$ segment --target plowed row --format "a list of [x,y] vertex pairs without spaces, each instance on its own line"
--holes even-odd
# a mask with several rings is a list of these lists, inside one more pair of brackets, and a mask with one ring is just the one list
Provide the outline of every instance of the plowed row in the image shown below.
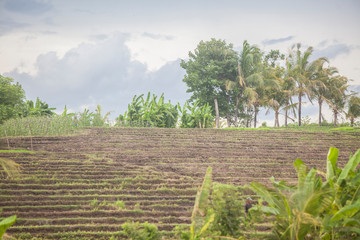
[[[213,167],[213,181],[242,185],[257,181],[267,184],[270,176],[296,183],[296,175],[292,163],[296,158],[300,158],[309,166],[324,170],[327,152],[330,145],[340,149],[340,165],[344,165],[350,153],[360,148],[360,133],[320,133],[266,130],[253,131],[247,130],[184,129],[126,128],[93,128],[80,135],[64,137],[9,138],[10,148],[34,150],[35,154],[23,153],[0,153],[0,157],[13,159],[22,166],[22,178],[15,180],[0,178],[0,219],[15,214],[19,217],[17,223],[8,230],[8,234],[22,238],[69,239],[80,237],[87,239],[108,239],[121,230],[120,225],[128,220],[155,223],[160,230],[171,231],[175,225],[190,223],[190,217],[197,189],[200,185],[207,167]],[[0,149],[8,149],[7,139],[0,139]],[[126,204],[122,210],[114,204],[120,200]],[[260,230],[269,230],[266,226],[259,226]]]

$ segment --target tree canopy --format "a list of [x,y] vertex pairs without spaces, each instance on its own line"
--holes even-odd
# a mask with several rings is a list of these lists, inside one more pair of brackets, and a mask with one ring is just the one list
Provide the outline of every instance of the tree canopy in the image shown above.
[[0,124],[4,121],[11,118],[15,117],[19,112],[20,108],[22,107],[24,99],[25,99],[25,93],[22,87],[19,83],[14,84],[14,80],[12,78],[0,76]]

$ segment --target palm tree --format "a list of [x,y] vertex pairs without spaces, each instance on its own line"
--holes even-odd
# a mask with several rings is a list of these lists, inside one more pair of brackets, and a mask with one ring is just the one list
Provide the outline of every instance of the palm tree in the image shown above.
[[322,61],[326,58],[320,58],[312,62],[308,61],[310,57],[313,52],[313,48],[309,46],[303,54],[300,49],[302,44],[298,43],[297,45],[292,47],[289,54],[288,60],[291,71],[290,73],[296,82],[297,86],[295,92],[298,96],[298,122],[301,127],[302,96],[307,96],[311,103],[312,93],[311,89],[314,84],[314,76],[318,67],[318,61]]
[[338,70],[334,67],[325,67],[325,64],[329,62],[325,59],[317,59],[315,64],[316,64],[318,68],[315,74],[314,75],[314,83],[312,87],[312,91],[314,99],[316,99],[318,103],[319,107],[319,119],[318,121],[320,127],[323,116],[322,115],[322,105],[324,101],[328,102],[327,96],[330,89],[332,87],[329,80],[335,76],[333,75],[338,73]]
[[257,46],[253,45],[252,46],[245,40],[243,43],[243,48],[240,54],[240,57],[238,65],[238,77],[237,81],[226,81],[226,89],[234,92],[236,100],[235,101],[235,124],[238,120],[238,115],[239,105],[241,98],[244,97],[248,100],[249,105],[253,105],[255,110],[254,123],[255,128],[256,126],[256,121],[259,103],[259,95],[256,90],[256,88],[263,84],[262,67],[262,54],[260,50]]
[[327,100],[327,102],[332,110],[333,111],[334,119],[333,121],[335,126],[337,125],[337,121],[339,113],[343,112],[347,99],[351,96],[347,94],[347,92],[349,79],[343,76],[338,75],[338,76],[329,79],[329,90]]
[[350,120],[351,127],[353,127],[354,123],[354,120],[359,117],[360,117],[360,97],[356,96],[351,96],[348,103],[348,111],[346,115]]
[[273,110],[275,114],[275,127],[279,127],[279,115],[281,111],[285,111],[285,124],[287,127],[287,119],[291,117],[288,116],[288,111],[295,108],[296,104],[292,104],[291,98],[293,95],[293,89],[295,84],[294,79],[288,76],[288,69],[284,67],[277,63],[278,60],[284,60],[284,55],[280,54],[279,50],[272,50],[264,57],[264,64],[265,68],[263,72],[264,79],[268,79],[268,85],[273,87],[268,87],[265,93],[265,104],[268,108],[266,114]]

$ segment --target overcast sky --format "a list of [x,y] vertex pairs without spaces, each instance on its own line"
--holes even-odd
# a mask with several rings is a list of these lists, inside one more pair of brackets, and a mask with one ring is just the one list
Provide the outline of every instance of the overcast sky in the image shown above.
[[[74,113],[87,108],[94,110],[99,103],[105,111],[115,111],[110,115],[114,118],[125,111],[133,96],[150,91],[157,94],[165,93],[165,99],[182,103],[190,97],[186,92],[187,87],[182,81],[185,72],[179,65],[181,59],[186,59],[189,51],[193,51],[201,40],[224,39],[228,43],[233,43],[236,49],[240,50],[243,41],[258,45],[262,50],[279,49],[286,54],[293,44],[300,42],[304,47],[313,46],[315,50],[314,57],[328,57],[331,65],[337,67],[342,75],[354,80],[352,85],[360,85],[360,0],[304,0],[300,1],[278,0],[269,1],[215,0],[184,0],[180,1],[164,0],[24,0],[0,0],[0,75],[11,77],[22,84],[28,99],[39,97],[61,112],[66,104]],[[307,115],[316,115],[317,106],[307,106]],[[326,119],[331,120],[330,111],[326,111]],[[264,120],[273,117],[262,115]]]

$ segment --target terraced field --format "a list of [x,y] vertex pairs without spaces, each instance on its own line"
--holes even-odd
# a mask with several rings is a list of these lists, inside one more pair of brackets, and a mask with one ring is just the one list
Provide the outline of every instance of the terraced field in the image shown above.
[[[112,236],[119,236],[120,225],[128,220],[155,223],[163,231],[170,232],[175,225],[189,223],[196,192],[201,183],[207,167],[213,167],[213,181],[241,185],[248,184],[252,181],[258,181],[266,184],[271,176],[291,182],[296,182],[296,175],[292,163],[296,158],[300,158],[309,166],[324,170],[327,151],[331,145],[340,149],[339,159],[341,167],[348,160],[349,154],[360,148],[360,132],[344,133],[345,132],[321,133],[263,130],[171,129],[139,128],[92,128],[80,135],[63,137],[9,138],[9,144],[12,149],[31,149],[35,153],[0,152],[0,157],[13,159],[22,166],[22,178],[15,180],[6,179],[3,174],[0,178],[0,219],[15,214],[19,217],[17,223],[7,231],[8,234],[23,239],[39,238],[50,239],[73,239],[77,237],[87,239],[108,239]],[[0,140],[0,149],[8,149],[8,142],[4,138]],[[260,231],[268,230],[266,226],[259,226]]]

